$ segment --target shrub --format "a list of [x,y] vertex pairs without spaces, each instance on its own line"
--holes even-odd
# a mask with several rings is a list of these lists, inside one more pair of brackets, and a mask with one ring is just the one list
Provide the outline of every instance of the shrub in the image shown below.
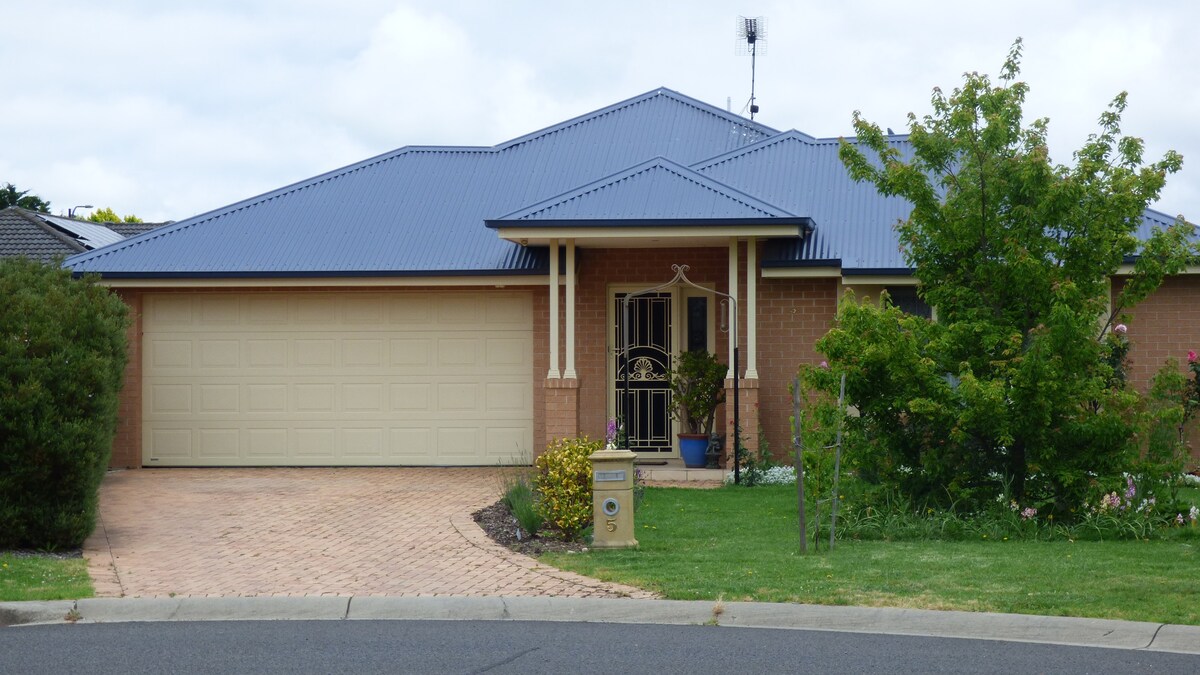
[[534,492],[528,473],[522,472],[504,475],[501,500],[510,510],[518,525],[520,530],[530,535],[535,535],[545,522],[538,510]]
[[588,456],[604,448],[600,441],[592,441],[585,437],[577,439],[560,439],[551,444],[536,461],[535,487],[538,494],[537,508],[545,520],[561,530],[565,538],[574,539],[592,522],[592,466]]
[[99,485],[109,462],[126,355],[127,308],[119,298],[89,279],[75,280],[68,271],[22,259],[0,260],[0,368],[0,547],[29,547],[49,549],[79,546],[94,528]]

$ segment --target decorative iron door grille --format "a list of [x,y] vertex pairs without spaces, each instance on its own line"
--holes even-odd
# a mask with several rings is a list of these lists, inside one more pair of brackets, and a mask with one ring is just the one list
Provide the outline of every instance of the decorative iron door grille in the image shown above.
[[[673,452],[669,411],[671,397],[668,382],[668,371],[671,361],[671,293],[655,293],[634,297],[629,303],[628,357],[623,349],[625,313],[624,302],[625,293],[616,293],[615,298],[615,319],[613,342],[615,346],[614,391],[617,415],[624,423],[631,451],[642,453]],[[628,413],[626,409],[626,381],[628,381]]]

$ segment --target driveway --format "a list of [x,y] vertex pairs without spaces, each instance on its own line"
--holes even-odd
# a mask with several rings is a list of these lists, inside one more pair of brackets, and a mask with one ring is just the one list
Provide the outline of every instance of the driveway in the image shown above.
[[471,512],[496,500],[501,480],[496,469],[394,468],[245,468],[241,469],[149,469],[111,472],[103,481],[100,498],[100,524],[83,547],[98,596],[309,596],[313,595],[654,597],[648,593],[549,568],[493,543],[471,519]]

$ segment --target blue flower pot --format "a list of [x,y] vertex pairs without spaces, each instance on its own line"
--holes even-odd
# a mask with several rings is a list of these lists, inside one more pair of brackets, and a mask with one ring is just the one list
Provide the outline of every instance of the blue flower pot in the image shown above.
[[691,468],[704,468],[707,463],[706,453],[709,440],[707,436],[703,434],[678,434],[681,456],[686,467]]

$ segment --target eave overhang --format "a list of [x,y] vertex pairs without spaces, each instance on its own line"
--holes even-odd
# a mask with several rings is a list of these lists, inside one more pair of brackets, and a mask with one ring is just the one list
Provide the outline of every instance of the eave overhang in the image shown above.
[[598,248],[708,247],[725,245],[732,239],[802,238],[813,226],[813,221],[806,217],[777,217],[773,218],[719,219],[670,219],[632,220],[610,219],[583,220],[579,219],[522,221],[493,220],[484,221],[487,227],[495,230],[500,238],[525,246],[548,246],[552,240],[574,240],[576,247]]

